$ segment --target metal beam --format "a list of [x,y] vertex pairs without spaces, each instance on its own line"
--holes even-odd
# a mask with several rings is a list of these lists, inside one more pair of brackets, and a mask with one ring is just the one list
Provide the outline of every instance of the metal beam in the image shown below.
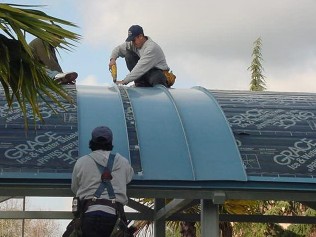
[[63,211],[0,211],[0,219],[73,219],[73,215],[71,212]]
[[190,189],[172,189],[161,188],[157,189],[153,188],[151,189],[133,189],[128,191],[128,196],[135,198],[160,198],[193,199],[208,199],[213,200],[215,193],[219,191],[224,193],[226,200],[232,199],[253,200],[271,200],[298,201],[302,201],[316,202],[316,198],[315,191],[294,191],[281,190],[277,191],[273,190],[272,191],[266,190],[226,190],[222,189],[218,190],[210,190],[204,189],[200,190]]
[[[223,214],[219,214],[219,221],[232,222],[239,222],[262,223],[285,223],[308,224],[316,224],[316,216],[289,216],[267,215],[237,215]],[[58,219],[73,219],[73,215],[71,212],[63,211],[0,211],[0,219]],[[193,214],[175,213],[164,220],[167,221],[189,221],[196,222],[200,221],[201,216],[198,214]],[[127,212],[126,215],[128,220],[143,220],[154,221],[154,216],[142,213],[131,212]]]
[[46,184],[48,185],[23,185],[19,186],[18,184],[13,184],[9,185],[0,185],[0,195],[3,196],[24,196],[31,197],[29,196],[48,197],[73,197],[73,193],[70,188],[70,185],[65,186]]
[[129,198],[127,206],[133,209],[142,213],[145,213],[152,216],[154,215],[154,210],[151,208],[141,203]]
[[221,215],[220,216],[220,221],[236,222],[240,222],[261,223],[287,223],[306,224],[315,224],[316,222],[316,217],[314,216],[286,216],[266,215],[231,215],[223,214]]
[[169,203],[158,211],[155,216],[154,219],[156,220],[165,219],[182,209],[191,203],[194,200],[188,199],[174,199]]
[[14,197],[10,196],[0,196],[0,203],[8,200]]
[[[312,202],[316,202],[315,190],[287,190],[283,189],[273,190],[269,190],[269,188],[251,189],[237,188],[233,189],[229,188],[225,188],[220,185],[216,188],[201,188],[187,187],[177,188],[155,187],[154,185],[149,188],[138,186],[128,186],[128,196],[131,198],[154,198],[187,199],[208,199],[212,200],[219,191],[224,195],[226,199],[262,200],[282,200],[289,201]],[[58,185],[45,184],[39,185],[27,185],[9,184],[7,185],[0,185],[0,196],[28,196],[51,197],[73,197],[73,193],[70,189],[70,184]]]

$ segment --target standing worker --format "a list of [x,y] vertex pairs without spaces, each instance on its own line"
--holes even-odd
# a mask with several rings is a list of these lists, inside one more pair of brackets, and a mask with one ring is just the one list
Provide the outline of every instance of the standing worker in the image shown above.
[[[118,217],[118,211],[123,211],[124,213],[123,205],[127,204],[128,199],[126,193],[127,185],[132,179],[134,173],[133,169],[126,158],[117,153],[115,155],[111,153],[113,147],[112,142],[113,138],[112,131],[107,126],[101,126],[95,128],[92,132],[92,137],[89,143],[89,147],[93,152],[78,159],[73,170],[71,188],[74,193],[79,199],[82,213],[81,216],[81,225],[83,237],[109,237],[111,234]],[[105,176],[109,179],[114,192],[111,193],[110,189],[106,188],[100,191],[101,175],[103,180]],[[105,174],[105,167],[110,168],[110,173]],[[112,168],[107,167],[112,163]],[[100,171],[100,166],[103,169]]]
[[156,43],[149,37],[144,35],[143,28],[138,25],[132,25],[128,31],[128,37],[124,43],[114,48],[111,55],[109,66],[111,71],[112,66],[116,64],[116,60],[119,56],[125,58],[126,63],[127,67],[130,72],[123,81],[116,81],[116,84],[121,85],[126,85],[129,83],[134,81],[136,87],[152,87],[159,84],[169,87],[174,83],[175,75],[173,79],[173,82],[169,84],[168,80],[169,67],[167,64],[165,56],[160,46]]

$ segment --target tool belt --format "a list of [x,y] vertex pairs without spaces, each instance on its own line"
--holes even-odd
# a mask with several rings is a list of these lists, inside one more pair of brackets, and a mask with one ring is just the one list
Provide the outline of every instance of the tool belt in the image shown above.
[[166,83],[167,81],[167,86],[170,87],[175,83],[176,76],[175,76],[171,70],[170,72],[167,70],[163,70],[164,75],[165,75],[167,80]]
[[117,202],[112,202],[111,200],[105,199],[86,199],[82,200],[83,202],[83,213],[85,213],[89,206],[94,205],[102,205],[111,207],[115,209],[117,209],[117,205],[121,204]]

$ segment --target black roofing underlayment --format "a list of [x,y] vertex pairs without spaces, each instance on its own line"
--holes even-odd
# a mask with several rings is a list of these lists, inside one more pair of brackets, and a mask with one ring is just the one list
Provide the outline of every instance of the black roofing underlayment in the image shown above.
[[38,118],[34,121],[30,108],[28,108],[28,118],[29,129],[25,130],[24,120],[21,111],[17,102],[14,102],[11,109],[9,111],[2,87],[0,87],[0,163],[1,175],[9,172],[18,173],[71,173],[72,168],[78,156],[78,136],[77,121],[76,88],[68,88],[68,92],[74,99],[73,105],[59,97],[59,100],[65,109],[57,106],[49,99],[48,100],[51,107],[59,113],[55,113],[44,101],[39,102],[40,110],[45,122],[41,122]]
[[268,92],[228,91],[212,91],[212,93],[220,105],[231,127],[237,143],[248,176],[287,177],[307,178],[314,179],[316,174],[316,95],[308,93],[290,93]]

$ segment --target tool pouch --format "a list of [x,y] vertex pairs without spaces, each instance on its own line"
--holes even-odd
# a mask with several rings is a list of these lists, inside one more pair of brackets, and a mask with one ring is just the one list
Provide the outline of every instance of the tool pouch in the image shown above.
[[172,71],[164,70],[163,72],[167,79],[167,86],[170,87],[175,83],[176,76],[174,75]]
[[79,197],[74,197],[72,201],[72,212],[74,216],[74,217],[78,217],[80,216],[81,208],[81,203]]

